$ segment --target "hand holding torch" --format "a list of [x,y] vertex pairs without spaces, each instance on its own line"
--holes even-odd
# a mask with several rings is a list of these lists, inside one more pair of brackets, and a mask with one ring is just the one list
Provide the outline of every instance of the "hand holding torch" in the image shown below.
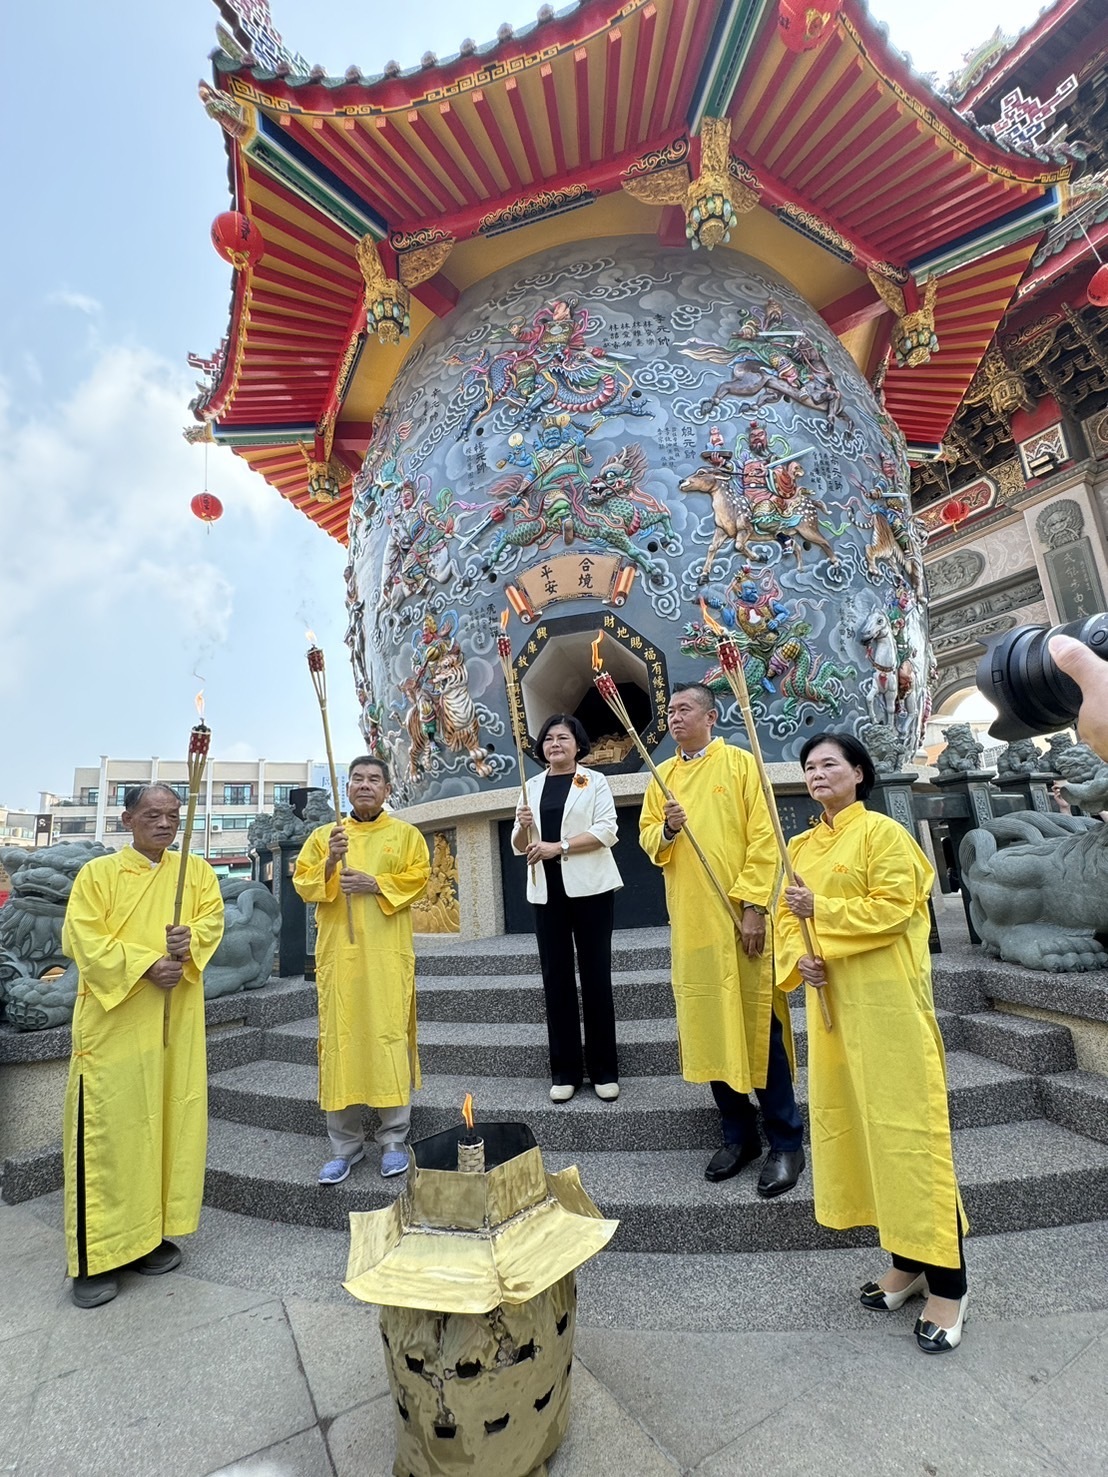
[[[789,885],[794,885],[796,880],[783,831],[773,789],[769,780],[754,718],[743,666],[741,647],[735,637],[713,620],[701,601],[701,609],[706,625],[715,633],[720,666],[739,704],[763,794],[769,813],[782,865]],[[806,919],[797,918],[805,949],[810,957],[819,957],[813,934]],[[833,1028],[827,997],[827,986],[816,991],[824,1026],[829,1031]]]
[[[197,806],[210,745],[211,731],[203,720],[203,696],[202,691],[195,700],[201,721],[191,729],[187,760],[187,773],[189,790],[176,887],[172,927],[180,926],[189,856]],[[163,1047],[168,1047],[169,1042],[172,990],[166,990],[163,1005]]]
[[[650,770],[666,801],[671,802],[674,798],[636,729],[613,677],[604,670],[599,651],[604,632],[600,631],[592,644],[592,666],[595,674],[594,684],[602,697],[621,724]],[[681,831],[687,838],[736,928],[741,928],[741,921],[726,890],[716,874],[687,822]]]
[[[307,661],[320,709],[336,820],[341,825],[341,803],[330,733],[327,709],[326,677],[324,653],[315,643],[314,635],[309,630],[308,638],[311,643],[307,652]],[[349,942],[355,943],[351,895],[345,894]],[[345,863],[340,863],[338,870],[343,871]]]
[[[500,630],[497,636],[497,651],[505,684],[509,719],[515,743],[523,800],[526,804],[526,773],[524,763],[524,751],[521,731],[521,716],[519,712],[519,695],[511,660],[511,644],[506,632],[509,616],[508,610],[503,610],[500,620]],[[526,831],[527,845],[531,845],[534,838],[533,828],[529,826]],[[532,885],[536,879],[536,866],[532,863],[530,870]]]

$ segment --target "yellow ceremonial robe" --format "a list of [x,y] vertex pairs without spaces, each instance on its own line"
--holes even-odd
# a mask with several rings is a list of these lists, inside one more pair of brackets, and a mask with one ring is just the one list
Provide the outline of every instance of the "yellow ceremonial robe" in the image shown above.
[[345,817],[349,868],[376,877],[382,892],[351,897],[355,942],[349,940],[346,906],[337,869],[325,880],[331,823],[315,829],[303,844],[293,876],[293,885],[304,901],[317,904],[318,937],[316,951],[319,1022],[319,1102],[323,1110],[336,1110],[360,1103],[381,1108],[408,1104],[412,1087],[421,1085],[416,1042],[415,969],[410,905],[424,893],[430,874],[428,847],[421,833],[409,824],[383,812],[370,822]]
[[[724,1081],[743,1094],[766,1083],[773,990],[772,950],[768,917],[766,951],[761,957],[747,959],[734,925],[686,836],[667,842],[663,836],[664,795],[653,779],[645,794],[640,823],[640,844],[652,861],[663,869],[671,931],[672,970],[682,1074],[690,1082]],[[690,827],[738,912],[742,901],[769,906],[775,881],[777,853],[770,819],[751,754],[716,738],[700,758],[685,760],[678,755],[658,767],[666,785],[686,812]],[[791,1053],[791,1035],[785,1010],[782,1021]]]
[[202,973],[224,933],[224,911],[216,875],[202,857],[189,855],[180,922],[191,929],[191,950],[181,981],[170,993],[170,1045],[163,1046],[164,991],[142,976],[165,952],[165,928],[172,923],[180,854],[167,851],[157,865],[128,846],[117,853],[89,861],[76,876],[65,915],[61,948],[78,965],[79,981],[72,1028],[72,1052],[64,1115],[65,1221],[69,1274],[76,1277],[80,1270],[79,1221],[83,1220],[87,1274],[116,1269],[156,1248],[163,1238],[196,1231],[202,1200],[207,1138],[207,1077]]
[[[816,1219],[834,1230],[875,1224],[885,1250],[935,1266],[958,1267],[957,1223],[962,1211],[953,1168],[943,1044],[934,1011],[931,980],[928,900],[934,874],[923,852],[902,825],[855,802],[836,816],[833,828],[822,820],[788,844],[795,870],[815,896],[814,946],[826,963],[833,1031],[825,1031],[813,990],[807,990],[809,1107]],[[804,951],[798,923],[781,900],[777,911],[776,964],[778,985],[789,990],[801,982],[796,963]]]

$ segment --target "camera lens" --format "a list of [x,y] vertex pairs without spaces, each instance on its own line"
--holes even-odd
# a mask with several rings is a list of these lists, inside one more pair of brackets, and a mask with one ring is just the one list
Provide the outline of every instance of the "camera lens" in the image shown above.
[[999,716],[989,730],[991,736],[1009,742],[1052,732],[1074,724],[1081,702],[1080,688],[1056,666],[1048,650],[1050,637],[1066,634],[1082,642],[1098,656],[1108,659],[1108,614],[1102,613],[1051,628],[1043,626],[1024,626],[989,639],[977,670],[977,689],[997,707]]

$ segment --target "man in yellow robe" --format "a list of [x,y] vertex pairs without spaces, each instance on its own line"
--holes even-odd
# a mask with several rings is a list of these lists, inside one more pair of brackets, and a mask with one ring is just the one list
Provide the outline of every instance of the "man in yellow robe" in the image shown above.
[[[133,841],[118,853],[88,861],[75,878],[65,917],[62,948],[78,967],[79,981],[72,1030],[72,1052],[64,1117],[65,1217],[68,1263],[76,1305],[86,1308],[109,1302],[118,1292],[120,1269],[158,1276],[180,1264],[180,1251],[167,1237],[196,1231],[201,1206],[207,1141],[207,1077],[202,973],[223,934],[224,914],[217,878],[207,862],[195,854],[188,857],[180,927],[171,926],[181,856],[166,851],[178,831],[180,806],[174,791],[152,784],[127,791],[122,820]],[[169,1041],[162,1039],[166,1000],[169,1004]]]
[[[711,736],[717,713],[713,692],[699,683],[675,686],[668,707],[668,726],[679,752],[659,768],[674,801],[668,803],[655,780],[646,790],[640,823],[640,843],[651,860],[663,870],[671,929],[672,974],[682,1072],[688,1082],[708,1082],[721,1116],[723,1144],[709,1162],[704,1174],[711,1182],[729,1178],[763,1153],[756,1111],[746,1094],[756,1091],[769,1147],[758,1181],[758,1193],[769,1199],[794,1187],[803,1168],[802,1122],[795,1102],[789,1058],[788,1015],[780,997],[775,1008],[771,953],[766,933],[766,913],[774,889],[777,855],[771,823],[752,755]],[[742,919],[741,937],[711,884],[687,837],[681,835],[687,822]]]
[[421,1085],[416,1045],[415,968],[410,907],[425,891],[430,874],[429,850],[420,831],[383,810],[389,790],[389,770],[383,761],[364,755],[351,763],[346,784],[352,812],[346,821],[317,828],[304,842],[292,880],[302,899],[317,906],[318,937],[316,950],[319,1023],[319,1102],[325,1111],[332,1155],[319,1174],[320,1184],[340,1184],[365,1154],[364,1105],[376,1109],[380,1121],[375,1137],[382,1148],[381,1174],[386,1178],[406,1171],[411,1091]]

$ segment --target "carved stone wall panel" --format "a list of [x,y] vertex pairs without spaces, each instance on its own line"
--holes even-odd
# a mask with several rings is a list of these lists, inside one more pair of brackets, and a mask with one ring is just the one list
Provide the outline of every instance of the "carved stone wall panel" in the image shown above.
[[976,549],[964,549],[943,557],[929,564],[927,570],[929,591],[932,601],[941,601],[976,584],[985,568],[986,561],[983,553]]

